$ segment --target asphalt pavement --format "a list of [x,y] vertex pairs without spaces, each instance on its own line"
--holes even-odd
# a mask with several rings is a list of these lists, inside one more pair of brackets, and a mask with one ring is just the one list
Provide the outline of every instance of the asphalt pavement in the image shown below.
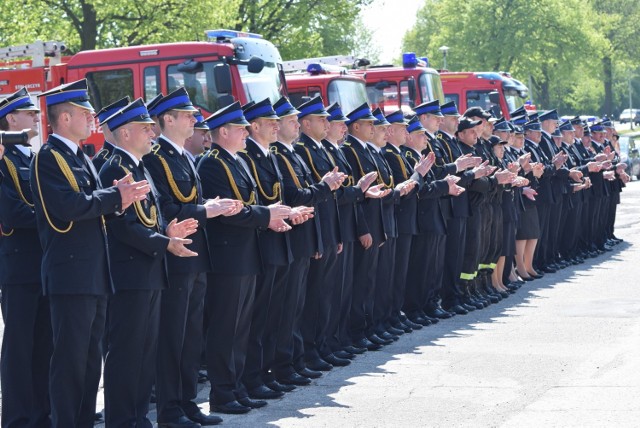
[[[640,276],[640,182],[629,183],[624,192],[616,226],[616,235],[626,240],[613,251],[527,284],[514,295],[483,310],[442,321],[438,324],[401,337],[399,341],[378,351],[360,356],[348,367],[334,369],[307,387],[301,387],[263,408],[242,416],[222,415],[225,427],[565,427],[640,426],[640,288],[637,280]],[[199,395],[200,408],[208,412],[208,387],[202,385]]]

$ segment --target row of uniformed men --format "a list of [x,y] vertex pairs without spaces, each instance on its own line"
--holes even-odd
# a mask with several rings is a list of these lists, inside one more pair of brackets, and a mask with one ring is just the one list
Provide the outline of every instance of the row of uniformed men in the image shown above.
[[[454,104],[416,106],[416,115],[410,122],[400,112],[376,118],[365,104],[345,117],[336,104],[326,111],[320,98],[294,109],[285,98],[272,106],[267,99],[242,110],[237,103],[215,113],[206,120],[193,116],[196,111],[183,88],[144,104],[123,99],[97,113],[106,135],[115,145],[94,157],[94,163],[103,163],[99,174],[78,148],[88,135],[93,117],[83,80],[46,93],[47,113],[54,132],[29,169],[29,150],[16,145],[6,165],[2,196],[3,235],[41,237],[44,295],[40,291],[38,258],[26,270],[33,276],[16,280],[3,278],[6,352],[3,344],[3,373],[16,371],[17,360],[40,358],[30,376],[38,376],[36,392],[18,385],[23,373],[3,376],[3,391],[23,391],[3,404],[3,419],[48,417],[45,375],[50,375],[53,426],[79,426],[92,420],[96,389],[100,377],[99,344],[106,314],[106,296],[110,292],[109,271],[116,293],[109,297],[105,364],[106,421],[109,427],[134,422],[144,427],[147,422],[148,399],[155,378],[160,426],[208,426],[221,420],[213,415],[204,415],[194,403],[206,308],[206,356],[211,386],[211,411],[247,413],[336,365],[346,365],[354,355],[392,342],[400,334],[484,305],[488,294],[495,301],[496,289],[469,288],[476,276],[466,277],[460,262],[444,264],[446,252],[454,251],[469,266],[481,259],[470,247],[488,242],[475,238],[465,240],[454,220],[481,217],[462,202],[463,209],[455,210],[464,188],[455,184],[462,179],[471,191],[480,188],[504,189],[529,185],[528,179],[516,179],[516,171],[494,169],[482,157],[494,160],[486,151],[477,151],[477,127],[488,126],[483,110],[469,112],[460,122]],[[29,116],[35,124],[37,109],[19,92],[2,103],[0,113],[12,121]],[[45,331],[50,307],[54,345],[50,371],[42,367],[47,343]],[[31,322],[18,324],[6,315],[5,306],[30,309],[23,314]],[[2,238],[2,244],[37,255],[36,247]],[[15,212],[28,206],[32,217],[30,228],[19,223]],[[215,142],[208,154],[194,160],[209,133]],[[33,334],[35,343],[12,348],[8,344]],[[9,272],[23,271],[24,257],[14,257]],[[161,131],[151,154],[153,115]],[[107,241],[100,216],[106,216],[110,266],[103,244]],[[30,409],[24,394],[36,394],[40,398]],[[519,165],[534,170],[526,156]],[[451,313],[440,307],[440,296]],[[116,187],[100,190],[103,182]],[[348,125],[350,134],[340,148]],[[9,284],[31,284],[27,287],[10,287]],[[13,215],[3,209],[13,204]],[[80,270],[91,264],[91,274]]]

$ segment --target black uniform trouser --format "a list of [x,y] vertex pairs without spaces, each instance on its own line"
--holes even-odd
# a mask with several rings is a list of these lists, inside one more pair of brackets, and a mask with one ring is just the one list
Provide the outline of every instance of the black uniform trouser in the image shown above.
[[4,322],[4,329],[0,362],[0,376],[2,395],[2,427],[22,426],[47,427],[50,413],[49,392],[49,365],[52,352],[52,341],[51,320],[48,298],[43,295],[41,283],[33,284],[15,284],[2,286],[2,314]]
[[51,423],[54,428],[65,428],[70,427],[89,428],[94,426],[97,394],[101,372],[102,358],[100,341],[104,332],[107,295],[49,295],[53,339],[53,351],[50,364],[49,385],[51,408]]
[[590,237],[591,239],[591,245],[596,246],[596,247],[600,245],[600,221],[601,209],[604,199],[603,195],[594,196],[590,202],[590,225],[591,233]]
[[490,211],[491,229],[489,241],[490,247],[489,255],[487,260],[493,269],[503,251],[503,240],[504,232],[503,213],[501,205],[493,203],[490,206]]
[[373,308],[375,293],[375,286],[376,268],[379,257],[379,248],[375,241],[370,248],[365,249],[360,245],[355,245],[354,256],[354,275],[352,301],[350,317],[350,332],[352,340],[356,341],[365,337],[368,331],[373,326]]
[[408,316],[411,316],[423,309],[427,294],[428,281],[427,277],[432,266],[432,259],[434,254],[433,243],[433,234],[429,232],[425,232],[413,236],[411,243],[407,281],[402,311]]
[[616,218],[617,206],[619,202],[620,195],[620,191],[614,190],[612,193],[610,200],[608,218],[607,217],[606,232],[607,238],[613,238],[614,234],[615,220]]
[[239,397],[247,397],[247,391],[263,385],[262,376],[264,357],[263,339],[266,332],[266,326],[271,306],[271,301],[277,268],[275,265],[264,265],[262,274],[258,275],[256,280],[253,309],[251,317],[251,325],[249,330],[244,371],[242,378],[242,383],[243,387]]
[[478,264],[477,269],[488,269],[494,251],[497,243],[493,241],[495,231],[493,222],[494,220],[494,216],[493,205],[487,202],[480,205],[476,210],[482,214],[480,216],[481,220],[479,240]]
[[281,311],[281,315],[278,325],[274,363],[272,367],[272,371],[276,377],[285,377],[295,372],[293,362],[303,360],[304,353],[302,335],[300,329],[302,315],[306,293],[306,283],[310,262],[310,258],[301,258],[294,260],[290,266],[286,286],[286,299]]
[[422,304],[421,309],[428,309],[434,303],[439,301],[442,284],[444,268],[444,260],[446,249],[446,235],[439,235],[429,233],[428,236],[430,252],[427,253],[426,264],[426,273],[425,292],[421,299]]
[[176,273],[169,275],[169,288],[162,290],[160,309],[160,323],[158,345],[156,378],[157,418],[159,422],[172,421],[186,414],[193,414],[199,411],[194,401],[197,395],[197,381],[201,358],[204,298],[207,290],[207,275],[203,273]]
[[207,304],[211,310],[210,323],[208,330],[206,347],[208,376],[211,383],[210,404],[223,404],[233,401],[242,396],[240,385],[244,370],[252,319],[253,307],[256,283],[256,275],[229,275],[212,273],[208,275],[209,285],[212,289]]
[[460,276],[457,280],[469,281],[474,279],[477,273],[481,251],[482,240],[484,235],[482,228],[483,221],[482,216],[482,212],[479,208],[474,209],[474,214],[466,219],[466,237],[464,249],[464,253],[461,272]]
[[445,257],[443,277],[443,286],[441,292],[444,307],[450,307],[461,303],[464,296],[456,285],[460,280],[460,276],[462,269],[462,264],[466,242],[466,230],[467,218],[453,217],[447,221],[447,231],[445,249]]
[[[582,206],[582,210],[579,229],[580,229],[579,242],[579,246],[582,251],[589,251],[592,241],[592,230],[591,221],[592,209],[591,207],[593,198],[589,194],[583,201]],[[587,192],[588,190],[584,191]]]
[[[337,269],[338,257],[336,248],[329,249],[325,247],[325,251],[320,259],[311,259],[308,277],[306,295],[301,328],[304,345],[304,361],[314,360],[331,353],[326,344],[331,306],[333,295],[337,287]],[[302,362],[293,362],[298,368]]]
[[334,292],[332,301],[327,340],[327,344],[333,353],[351,344],[348,334],[348,328],[349,316],[353,287],[353,260],[354,242],[343,242],[343,252],[338,256],[336,279],[340,292]]
[[564,196],[561,196],[558,202],[550,206],[551,209],[549,223],[549,229],[547,251],[545,259],[549,263],[553,262],[557,258],[559,242],[559,238],[562,215],[563,210],[566,208],[563,200]]
[[396,240],[396,249],[394,259],[395,270],[392,281],[392,293],[391,322],[396,323],[400,321],[400,313],[404,303],[410,258],[411,247],[413,235],[407,234],[400,234]]
[[[271,296],[271,303],[266,322],[262,343],[263,353],[263,359],[261,372],[262,384],[275,379],[270,371],[275,361],[276,349],[282,312],[288,310],[286,305],[290,303],[290,289],[287,284],[290,265],[278,266],[275,273],[274,281]],[[249,370],[247,366],[245,371]]]
[[117,292],[109,298],[108,310],[109,316],[108,332],[109,341],[104,370],[105,423],[110,427],[121,427],[130,426],[140,427],[152,425],[147,416],[152,387],[156,376],[156,364],[159,327],[161,290],[123,290]]
[[539,270],[546,265],[548,261],[546,257],[548,249],[549,236],[550,228],[549,228],[552,204],[546,203],[539,203],[537,206],[539,219],[540,231],[540,238],[535,251],[534,260],[536,266]]
[[395,273],[394,265],[396,248],[396,242],[397,238],[389,238],[380,249],[378,265],[377,265],[375,293],[373,311],[373,323],[372,328],[377,331],[384,330],[384,324],[390,319],[392,308],[393,284],[393,280]]

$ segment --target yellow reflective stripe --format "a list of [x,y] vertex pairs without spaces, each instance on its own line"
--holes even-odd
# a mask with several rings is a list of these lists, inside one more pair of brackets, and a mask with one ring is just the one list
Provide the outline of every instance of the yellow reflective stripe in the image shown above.
[[460,279],[465,280],[470,280],[474,279],[476,274],[475,273],[471,274],[465,273],[461,273],[460,275]]

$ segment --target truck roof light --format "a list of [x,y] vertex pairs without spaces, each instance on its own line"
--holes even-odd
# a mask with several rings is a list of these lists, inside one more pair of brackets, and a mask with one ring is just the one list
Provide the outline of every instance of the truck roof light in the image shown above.
[[205,35],[209,41],[215,41],[219,40],[230,39],[240,37],[256,38],[263,39],[262,35],[254,33],[246,32],[241,32],[233,30],[223,29],[217,29],[215,30],[209,30],[205,31]]
[[322,64],[318,63],[310,63],[307,67],[307,72],[313,75],[316,75],[325,73],[325,71],[323,68]]
[[417,66],[418,62],[416,55],[414,52],[407,52],[409,53],[404,53],[402,57],[403,67],[406,68],[414,68]]

